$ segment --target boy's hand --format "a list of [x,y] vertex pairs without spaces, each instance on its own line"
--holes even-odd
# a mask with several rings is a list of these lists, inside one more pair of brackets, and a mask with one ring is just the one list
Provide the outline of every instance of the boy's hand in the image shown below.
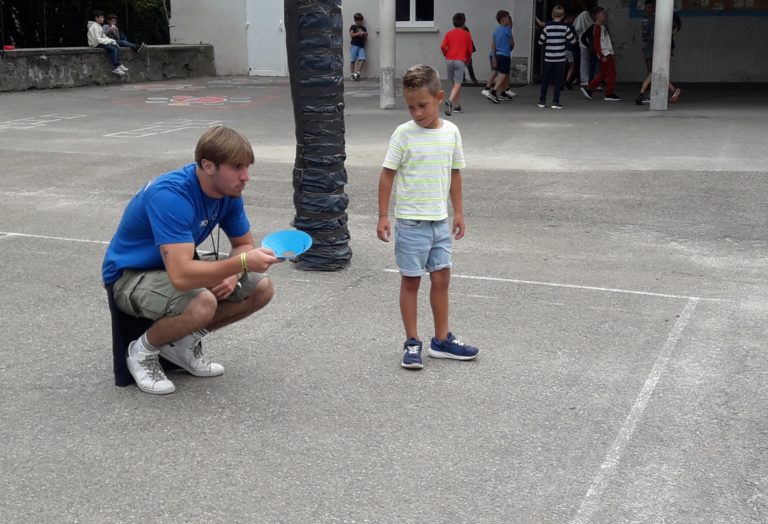
[[452,231],[455,235],[455,239],[459,240],[464,237],[465,231],[465,224],[464,219],[462,215],[454,216]]
[[607,58],[604,56],[599,60],[603,63],[606,63],[607,62]]
[[391,237],[391,229],[390,222],[388,216],[384,215],[379,217],[377,228],[377,235],[380,240],[384,242],[389,242]]

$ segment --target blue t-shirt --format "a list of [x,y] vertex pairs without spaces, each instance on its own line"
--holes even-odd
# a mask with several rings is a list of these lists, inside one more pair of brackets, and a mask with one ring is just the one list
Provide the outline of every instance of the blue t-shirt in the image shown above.
[[512,30],[510,26],[502,25],[498,25],[492,34],[495,42],[496,51],[496,55],[511,56],[511,44]]
[[196,164],[191,163],[178,170],[164,174],[147,183],[131,200],[125,210],[116,232],[107,248],[102,267],[102,277],[105,284],[110,284],[121,278],[124,269],[164,269],[164,264],[158,247],[163,244],[192,243],[197,246],[203,242],[218,223],[229,237],[239,237],[250,231],[250,224],[245,214],[242,198],[225,197],[218,199],[211,198],[203,193],[196,175]]

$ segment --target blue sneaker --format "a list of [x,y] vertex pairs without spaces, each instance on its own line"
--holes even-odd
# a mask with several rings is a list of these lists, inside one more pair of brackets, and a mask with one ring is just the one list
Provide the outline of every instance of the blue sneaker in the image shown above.
[[402,367],[409,369],[422,369],[423,367],[421,354],[422,348],[422,342],[416,339],[411,338],[406,341],[404,345],[402,362],[401,363]]
[[435,358],[441,358],[461,360],[471,360],[477,357],[480,351],[478,348],[468,345],[461,341],[449,332],[447,340],[439,341],[433,337],[430,344],[429,353],[430,357]]

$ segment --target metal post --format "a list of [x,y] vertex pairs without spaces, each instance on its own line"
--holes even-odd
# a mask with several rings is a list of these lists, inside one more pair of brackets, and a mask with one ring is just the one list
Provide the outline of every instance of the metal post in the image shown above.
[[391,109],[395,108],[396,80],[395,68],[396,62],[396,43],[395,38],[396,16],[396,0],[379,0],[380,36],[380,109]]
[[651,87],[650,110],[659,111],[665,111],[668,107],[668,87],[670,79],[670,63],[674,4],[674,0],[657,0],[655,11],[654,50],[653,51],[653,65]]

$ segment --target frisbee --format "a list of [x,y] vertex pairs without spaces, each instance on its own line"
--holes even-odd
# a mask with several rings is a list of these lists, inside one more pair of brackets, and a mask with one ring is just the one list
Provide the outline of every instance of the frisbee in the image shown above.
[[293,230],[282,230],[270,234],[263,238],[262,242],[262,246],[272,250],[277,258],[285,259],[289,260],[297,257],[309,249],[312,244],[312,237],[303,231]]

